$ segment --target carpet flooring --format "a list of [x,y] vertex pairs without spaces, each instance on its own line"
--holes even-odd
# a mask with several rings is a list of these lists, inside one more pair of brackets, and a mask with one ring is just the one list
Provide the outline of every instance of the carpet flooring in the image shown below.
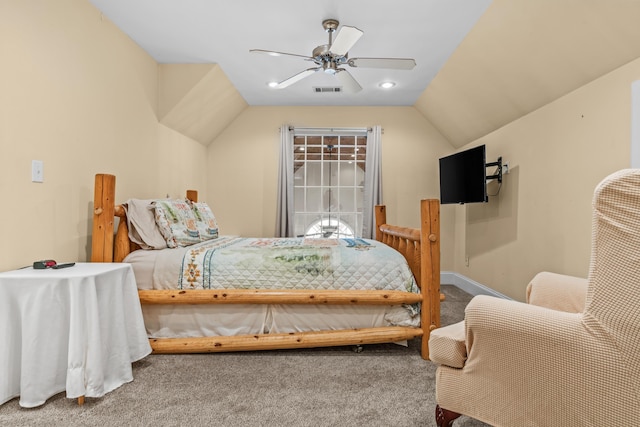
[[[19,406],[17,398],[0,406],[0,426],[255,426],[434,426],[434,364],[419,357],[420,339],[410,341],[407,347],[392,344],[366,345],[358,353],[355,347],[347,347],[197,355],[151,355],[133,365],[134,380],[98,399],[87,398],[83,407],[60,392],[38,408],[26,409]],[[454,286],[442,285],[446,298],[441,310],[442,325],[447,325],[463,319],[465,307],[471,297]],[[455,427],[484,427],[488,425],[466,417],[462,417],[455,421]]]

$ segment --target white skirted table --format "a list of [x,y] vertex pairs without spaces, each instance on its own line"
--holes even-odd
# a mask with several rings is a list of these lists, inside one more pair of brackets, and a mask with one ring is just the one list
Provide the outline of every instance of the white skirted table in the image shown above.
[[131,266],[123,263],[78,263],[70,268],[40,270],[29,268],[0,273],[0,404],[19,396],[21,407],[33,407],[41,405],[50,397],[65,390],[68,398],[77,398],[81,404],[85,397],[100,397],[124,384],[133,380],[131,363],[148,355],[151,351],[144,325],[135,280]]

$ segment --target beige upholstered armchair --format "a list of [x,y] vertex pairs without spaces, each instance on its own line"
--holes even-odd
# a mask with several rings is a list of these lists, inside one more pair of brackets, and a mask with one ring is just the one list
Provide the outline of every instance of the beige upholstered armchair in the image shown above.
[[640,169],[628,169],[609,175],[596,189],[593,202],[592,254],[588,280],[549,273],[539,273],[527,287],[527,304],[485,296],[477,296],[467,305],[464,322],[434,330],[429,339],[430,359],[438,365],[436,377],[436,417],[438,426],[450,426],[460,413],[495,426],[640,426]]

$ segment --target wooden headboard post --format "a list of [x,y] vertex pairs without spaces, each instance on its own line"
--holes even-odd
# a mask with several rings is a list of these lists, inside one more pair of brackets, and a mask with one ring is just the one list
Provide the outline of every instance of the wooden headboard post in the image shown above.
[[114,236],[113,232],[115,203],[115,176],[107,174],[97,174],[95,177],[93,222],[91,262],[113,262],[113,244]]
[[[95,179],[92,245],[91,262],[122,262],[127,255],[133,251],[139,249],[138,245],[130,241],[126,212],[123,205],[115,205],[115,176],[107,174],[96,174]],[[187,190],[186,198],[193,202],[198,202],[198,190]],[[120,218],[115,236],[113,230],[115,217]]]
[[193,202],[197,202],[198,200],[198,194],[197,190],[186,190],[186,197],[189,201]]

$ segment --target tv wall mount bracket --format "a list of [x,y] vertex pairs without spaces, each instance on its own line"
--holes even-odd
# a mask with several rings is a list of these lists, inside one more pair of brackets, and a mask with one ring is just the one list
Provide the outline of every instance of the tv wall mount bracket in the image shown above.
[[486,178],[488,180],[493,179],[497,179],[499,183],[502,183],[502,157],[498,157],[497,161],[493,162],[486,163],[484,167],[497,167],[496,173],[492,175],[487,175]]

